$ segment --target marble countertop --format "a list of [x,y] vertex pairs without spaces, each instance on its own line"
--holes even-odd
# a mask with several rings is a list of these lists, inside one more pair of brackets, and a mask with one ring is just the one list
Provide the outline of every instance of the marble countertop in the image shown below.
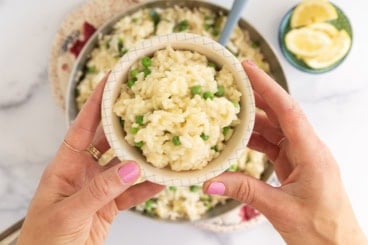
[[[51,1],[39,0],[0,0],[0,118],[0,133],[2,141],[0,151],[0,232],[24,216],[28,205],[43,169],[53,156],[62,139],[66,129],[63,113],[54,103],[50,90],[47,74],[48,57],[54,35],[63,18],[67,13],[84,1],[82,0],[55,0]],[[368,4],[363,0],[356,0],[353,5],[349,0],[335,0],[334,2],[344,10],[351,20],[354,32],[353,48],[345,62],[336,69],[326,74],[314,75],[303,73],[290,66],[281,54],[277,42],[277,27],[284,13],[295,4],[298,0],[251,0],[242,14],[272,45],[281,61],[288,79],[291,93],[302,106],[316,130],[333,152],[340,166],[343,180],[359,221],[364,231],[368,235],[368,197],[366,188],[368,187],[368,164],[366,155],[368,134],[368,71],[365,60],[368,55],[368,32],[366,28],[365,8]],[[178,244],[241,244],[245,242],[252,244],[283,244],[282,240],[269,223],[265,222],[249,229],[229,234],[216,234],[200,230],[188,224],[175,225],[155,222],[129,213],[123,213],[117,219],[112,228],[107,244],[120,244],[121,240],[128,244]],[[230,2],[215,0],[219,4],[228,6]],[[166,234],[159,237],[155,234]]]

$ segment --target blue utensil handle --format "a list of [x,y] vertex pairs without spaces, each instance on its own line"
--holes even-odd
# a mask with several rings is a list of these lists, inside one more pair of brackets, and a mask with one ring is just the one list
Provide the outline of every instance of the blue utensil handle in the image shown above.
[[224,46],[226,45],[229,39],[233,29],[236,24],[237,24],[240,17],[243,9],[245,5],[248,0],[234,0],[231,10],[229,14],[225,25],[220,37],[219,42],[221,44]]

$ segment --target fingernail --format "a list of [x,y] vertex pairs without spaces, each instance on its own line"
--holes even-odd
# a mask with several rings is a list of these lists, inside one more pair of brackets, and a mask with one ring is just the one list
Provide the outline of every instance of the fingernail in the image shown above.
[[225,192],[225,185],[223,183],[219,182],[212,182],[207,189],[207,194],[216,195],[223,195]]
[[246,59],[246,63],[250,66],[253,67],[257,67],[257,66],[252,60],[248,59],[247,61]]
[[139,169],[138,165],[134,162],[129,162],[127,163],[118,169],[118,173],[121,179],[124,183],[131,183],[135,181],[139,176]]

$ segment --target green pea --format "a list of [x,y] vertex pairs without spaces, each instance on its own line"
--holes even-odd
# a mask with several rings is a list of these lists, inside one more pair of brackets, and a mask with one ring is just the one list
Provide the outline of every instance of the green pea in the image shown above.
[[153,9],[152,9],[149,14],[151,18],[151,19],[153,22],[156,30],[158,23],[159,23],[161,19],[159,14]]
[[212,32],[211,32],[214,37],[217,37],[220,33],[221,32],[217,29],[213,29]]
[[144,144],[144,141],[138,141],[140,142],[135,142],[135,146],[138,148],[142,148]]
[[188,29],[189,25],[189,22],[186,20],[182,20],[184,21],[181,21],[174,26],[173,31],[174,32],[182,32]]
[[130,89],[131,88],[135,85],[136,80],[134,79],[129,79],[127,83],[127,85]]
[[204,27],[206,31],[207,31],[214,26],[211,24],[204,24]]
[[209,138],[209,136],[203,133],[201,133],[200,137],[205,141],[207,141]]
[[191,89],[191,93],[193,96],[196,95],[200,95],[202,92],[202,87],[199,85],[195,85],[197,86],[192,86]]
[[131,78],[136,78],[139,73],[140,72],[136,69],[134,69],[130,71],[130,74]]
[[149,67],[151,64],[151,58],[150,58],[146,56],[142,58],[141,63],[144,67]]
[[223,21],[224,16],[216,16],[215,22],[214,25],[214,29],[215,27],[218,31],[221,27],[221,25]]
[[133,127],[130,129],[130,133],[134,135],[137,134],[138,130],[139,132],[139,127]]
[[238,102],[234,101],[232,101],[232,105],[233,103],[234,107],[239,108],[240,106],[240,104]]
[[214,94],[211,92],[207,91],[203,93],[203,97],[205,100],[210,99],[212,100],[214,98]]
[[119,120],[120,125],[123,127],[124,127],[125,121],[124,119],[120,117]]
[[180,137],[178,136],[173,136],[172,141],[172,143],[176,146],[182,145],[181,144]]
[[211,196],[207,195],[204,195],[200,196],[200,201],[211,201]]
[[205,16],[204,20],[206,21],[211,20],[214,18],[211,16]]
[[217,87],[217,92],[214,94],[218,97],[221,97],[225,95],[225,90],[224,86],[221,85]]
[[211,151],[212,150],[216,152],[218,152],[218,148],[217,145],[215,145],[211,147]]
[[193,192],[198,192],[200,190],[200,186],[195,185],[191,185],[193,186],[190,186],[190,191]]
[[257,41],[253,42],[252,42],[251,46],[254,50],[255,49],[260,47],[260,43]]
[[145,67],[143,71],[144,73],[144,77],[147,77],[150,73],[151,75],[151,70],[149,68]]
[[213,69],[217,70],[217,65],[213,62],[208,62],[207,66],[208,65],[210,67],[215,68]]
[[226,127],[224,127],[222,131],[223,135],[225,136],[229,133],[230,127],[228,126]]
[[125,55],[128,51],[128,49],[124,48],[123,49],[119,51],[119,57],[121,57]]
[[204,205],[207,209],[208,210],[212,208],[213,208],[213,204],[209,201],[204,201]]
[[232,172],[237,172],[238,170],[238,165],[236,164],[232,164],[228,169],[227,171]]
[[97,72],[97,70],[95,66],[87,66],[87,72],[88,74],[92,74]]
[[142,126],[144,123],[144,117],[141,115],[139,115],[135,117],[135,121],[138,125]]
[[138,22],[138,18],[132,18],[132,22],[135,23],[137,23]]
[[123,51],[124,46],[124,43],[122,38],[119,38],[118,41],[118,45],[117,43],[118,47],[118,48],[119,53],[122,49]]
[[175,192],[177,189],[177,187],[175,186],[170,186],[167,188],[171,191]]
[[151,199],[147,200],[145,203],[145,207],[146,211],[151,212],[154,204],[155,204],[155,200]]
[[205,18],[204,26],[205,30],[210,32],[214,37],[217,37],[220,33],[221,28],[222,20],[223,17],[219,16],[215,16],[215,17],[211,19],[212,18]]

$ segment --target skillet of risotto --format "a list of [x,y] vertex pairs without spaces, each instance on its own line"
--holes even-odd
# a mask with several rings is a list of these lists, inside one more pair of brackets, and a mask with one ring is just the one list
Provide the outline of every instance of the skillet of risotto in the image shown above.
[[[217,40],[226,20],[226,16],[223,12],[204,7],[169,6],[165,7],[152,7],[148,7],[141,9],[124,16],[114,24],[111,32],[98,36],[98,44],[90,52],[83,71],[78,74],[78,82],[75,92],[75,102],[78,109],[82,107],[98,83],[104,76],[108,70],[111,70],[121,57],[139,41],[158,35],[176,32],[188,32],[205,36]],[[188,220],[193,221],[201,219],[214,209],[229,203],[230,199],[223,197],[209,196],[202,192],[201,186],[194,185],[189,187],[183,187],[169,186],[164,190],[151,199],[135,207],[134,210],[153,217],[157,217],[164,220]],[[258,42],[251,40],[248,31],[236,26],[226,47],[240,60],[251,59],[261,68],[270,73],[270,66],[265,59]],[[242,155],[228,170],[241,172],[259,178],[268,166],[267,160],[263,154],[246,148]]]

